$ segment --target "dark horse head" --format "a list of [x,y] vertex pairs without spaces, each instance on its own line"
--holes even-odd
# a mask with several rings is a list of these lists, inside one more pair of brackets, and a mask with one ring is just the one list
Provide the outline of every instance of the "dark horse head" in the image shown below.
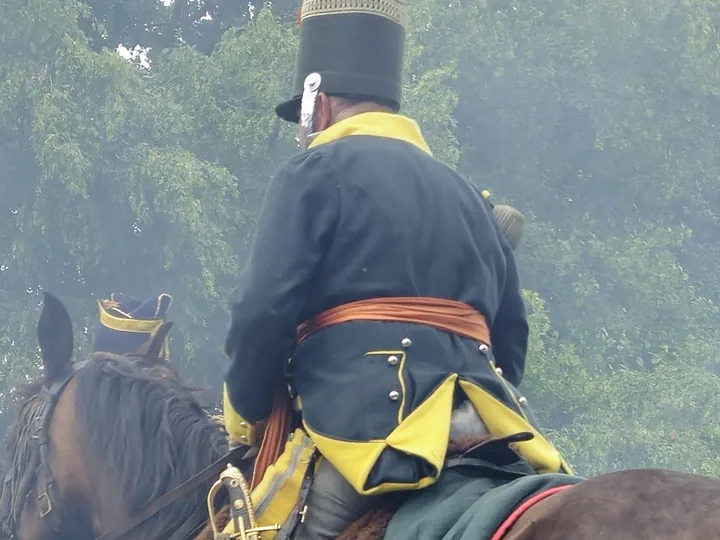
[[[24,401],[8,434],[8,470],[0,490],[0,537],[22,540],[91,540],[129,520],[149,505],[225,455],[227,444],[222,431],[205,413],[190,389],[182,384],[173,367],[159,359],[159,352],[172,324],[167,322],[136,355],[124,356],[96,353],[87,362],[73,364],[73,336],[71,320],[63,303],[46,292],[38,327],[38,338],[42,357],[43,377],[25,390]],[[198,520],[196,509],[205,505],[209,482],[173,502],[138,526],[126,538],[168,538],[191,516]],[[200,516],[198,526],[208,516]]]

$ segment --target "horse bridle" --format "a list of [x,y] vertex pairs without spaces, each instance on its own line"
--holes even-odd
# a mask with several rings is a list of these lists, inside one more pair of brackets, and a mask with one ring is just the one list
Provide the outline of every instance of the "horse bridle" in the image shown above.
[[36,500],[36,504],[40,517],[45,518],[53,511],[53,497],[56,485],[49,463],[49,427],[52,415],[59,400],[60,395],[79,370],[88,365],[86,361],[71,364],[71,368],[62,379],[54,381],[49,387],[42,385],[38,397],[45,403],[34,420],[39,453],[39,462],[36,472],[37,487],[38,493]]
[[[35,419],[39,453],[39,464],[36,470],[37,490],[36,506],[41,518],[45,518],[51,514],[54,507],[57,486],[49,464],[49,428],[52,415],[63,391],[79,371],[87,365],[88,361],[72,363],[70,370],[61,379],[54,382],[48,387],[43,385],[38,396],[45,403]],[[231,463],[240,468],[250,464],[254,457],[245,457],[249,448],[241,446],[233,449],[202,471],[148,505],[139,513],[123,524],[116,526],[95,540],[120,540],[157,513],[218,475]],[[168,540],[184,540],[195,534],[207,524],[207,518],[199,525],[193,525],[207,510],[205,505],[200,505],[183,524]]]

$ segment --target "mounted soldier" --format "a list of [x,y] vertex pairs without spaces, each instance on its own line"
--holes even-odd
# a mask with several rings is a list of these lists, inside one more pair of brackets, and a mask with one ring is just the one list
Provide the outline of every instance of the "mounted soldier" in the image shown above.
[[[165,293],[143,300],[123,293],[112,293],[109,298],[98,301],[99,318],[95,326],[93,334],[92,353],[107,352],[120,355],[137,353],[159,329],[165,321],[174,298]],[[209,388],[198,388],[195,394],[201,405],[213,419],[224,429],[224,420]],[[159,357],[169,362],[170,358],[169,335],[164,341]]]
[[[168,311],[172,304],[173,300],[171,296],[164,293],[143,301],[123,293],[112,293],[109,298],[98,301],[99,318],[94,328],[92,348],[93,352],[108,352],[119,355],[136,353],[160,327],[165,321]],[[161,353],[161,358],[169,361],[170,353],[167,339]]]
[[[333,538],[388,493],[422,489],[434,484],[441,474],[450,441],[485,434],[503,438],[527,431],[534,437],[513,447],[532,469],[542,472],[570,471],[559,452],[540,433],[528,416],[526,400],[516,391],[524,375],[529,329],[512,247],[499,228],[489,204],[471,183],[433,156],[416,122],[399,113],[405,37],[405,1],[349,0],[340,4],[304,0],[300,18],[300,40],[293,97],[275,108],[279,118],[298,124],[301,153],[288,160],[274,176],[263,204],[252,248],[232,301],[232,322],[224,349],[232,360],[223,385],[226,429],[235,443],[257,445],[287,381],[302,419],[279,459],[266,471],[252,496],[260,521],[285,523],[281,536],[296,534],[295,538]],[[277,491],[286,488],[302,501],[298,505]],[[313,484],[295,476],[301,462]]]

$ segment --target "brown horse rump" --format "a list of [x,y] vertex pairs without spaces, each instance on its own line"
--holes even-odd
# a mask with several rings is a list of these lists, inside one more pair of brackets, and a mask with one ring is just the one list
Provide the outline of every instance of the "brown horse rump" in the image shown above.
[[720,480],[713,478],[660,469],[631,469],[606,474],[591,478],[540,502],[521,517],[504,540],[595,540],[599,538],[610,538],[614,540],[707,540],[720,538]]

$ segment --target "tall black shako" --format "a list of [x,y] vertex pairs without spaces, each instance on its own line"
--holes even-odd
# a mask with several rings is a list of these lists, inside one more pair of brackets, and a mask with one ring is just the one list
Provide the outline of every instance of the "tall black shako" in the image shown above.
[[292,97],[276,107],[277,116],[289,122],[300,123],[309,141],[313,132],[312,119],[316,96],[320,92],[333,96],[364,99],[385,105],[395,112],[400,110],[406,30],[407,6],[405,0],[303,0],[299,19],[300,25],[299,49],[297,53]]

